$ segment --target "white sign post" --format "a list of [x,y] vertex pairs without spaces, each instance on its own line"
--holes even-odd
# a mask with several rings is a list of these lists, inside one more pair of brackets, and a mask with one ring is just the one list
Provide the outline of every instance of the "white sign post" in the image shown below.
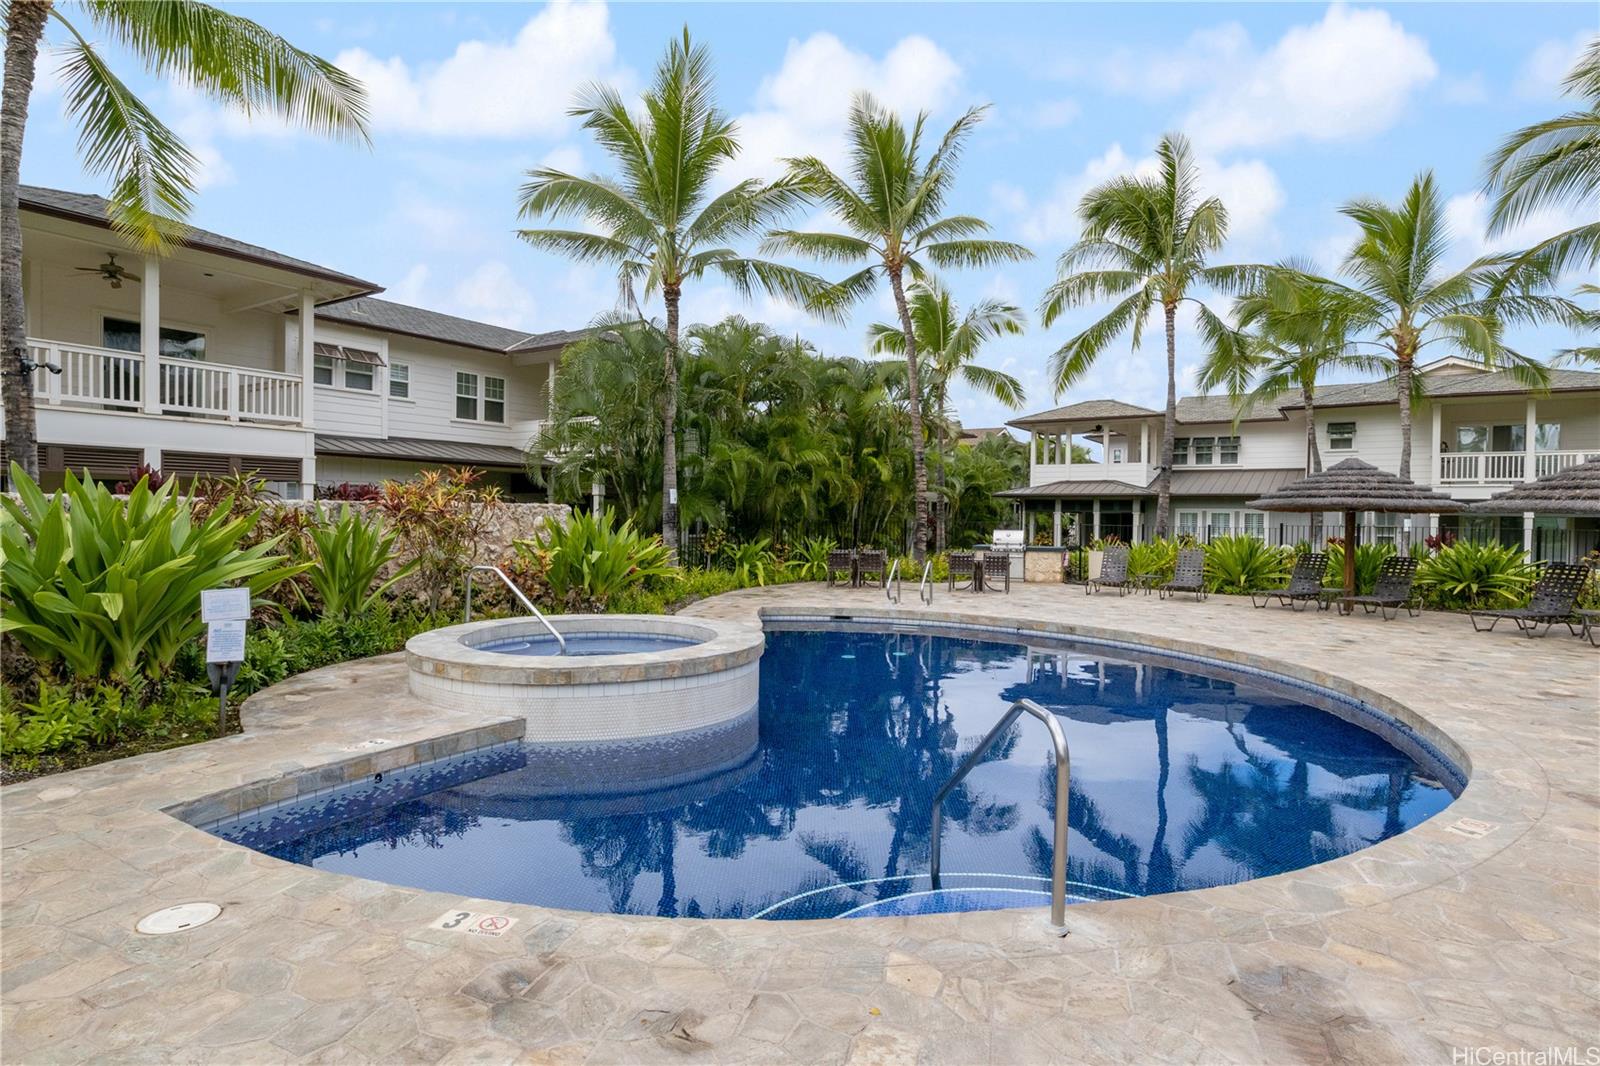
[[250,593],[248,588],[222,588],[202,591],[202,621],[207,624],[206,662],[208,675],[214,691],[219,695],[219,737],[226,734],[227,695],[245,657],[246,630],[250,613]]

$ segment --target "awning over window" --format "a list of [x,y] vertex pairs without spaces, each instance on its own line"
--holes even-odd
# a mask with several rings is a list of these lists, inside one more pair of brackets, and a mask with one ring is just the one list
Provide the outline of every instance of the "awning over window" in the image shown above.
[[352,347],[320,342],[314,342],[315,355],[324,358],[376,366],[385,366],[384,362],[377,353]]

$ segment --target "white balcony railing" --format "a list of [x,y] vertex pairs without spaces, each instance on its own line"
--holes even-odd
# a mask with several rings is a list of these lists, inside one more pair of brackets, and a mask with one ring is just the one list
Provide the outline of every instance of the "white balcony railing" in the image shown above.
[[[162,358],[158,361],[159,403],[162,412],[204,417],[290,424],[301,422],[303,381],[296,375],[192,360]],[[28,341],[33,360],[61,366],[59,376],[42,369],[35,373],[35,395],[47,405],[138,411],[144,408],[144,359],[139,353],[38,340]]]
[[[1439,456],[1439,483],[1461,485],[1509,484],[1527,480],[1527,455],[1523,452],[1485,452],[1481,453],[1447,453]],[[1600,457],[1600,449],[1541,451],[1534,453],[1534,477],[1544,477],[1593,458]]]

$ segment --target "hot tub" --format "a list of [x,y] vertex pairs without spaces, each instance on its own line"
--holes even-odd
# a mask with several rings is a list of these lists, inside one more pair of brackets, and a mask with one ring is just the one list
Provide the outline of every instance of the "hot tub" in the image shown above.
[[764,636],[758,628],[728,622],[645,615],[568,615],[549,618],[568,643],[565,655],[538,619],[527,617],[479,621],[436,630],[413,637],[406,645],[410,692],[424,702],[449,709],[476,709],[524,717],[527,743],[580,743],[661,738],[727,729],[753,731]]

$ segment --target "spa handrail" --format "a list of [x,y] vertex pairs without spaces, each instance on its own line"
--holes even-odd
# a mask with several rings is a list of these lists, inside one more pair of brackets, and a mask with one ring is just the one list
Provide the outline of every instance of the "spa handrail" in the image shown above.
[[478,571],[486,571],[495,574],[528,611],[533,616],[538,619],[558,643],[559,654],[566,654],[566,642],[563,636],[538,609],[501,568],[492,565],[480,564],[469,567],[466,578],[465,613],[465,621],[471,622],[473,574]]
[[948,795],[982,759],[994,742],[1021,714],[1026,713],[1044,722],[1049,732],[1055,756],[1056,793],[1053,819],[1054,837],[1051,888],[1051,926],[1055,932],[1065,935],[1065,895],[1068,841],[1068,815],[1070,772],[1070,753],[1064,733],[1057,717],[1032,700],[1024,699],[1015,702],[937,792],[933,801],[931,824],[930,876],[933,890],[940,889],[940,864],[942,805]]
[[932,565],[932,560],[928,560],[925,564],[918,590],[919,599],[929,606],[933,604],[933,587],[931,579]]
[[898,605],[901,597],[899,572],[901,559],[895,558],[885,582],[885,590],[886,598],[892,603]]

